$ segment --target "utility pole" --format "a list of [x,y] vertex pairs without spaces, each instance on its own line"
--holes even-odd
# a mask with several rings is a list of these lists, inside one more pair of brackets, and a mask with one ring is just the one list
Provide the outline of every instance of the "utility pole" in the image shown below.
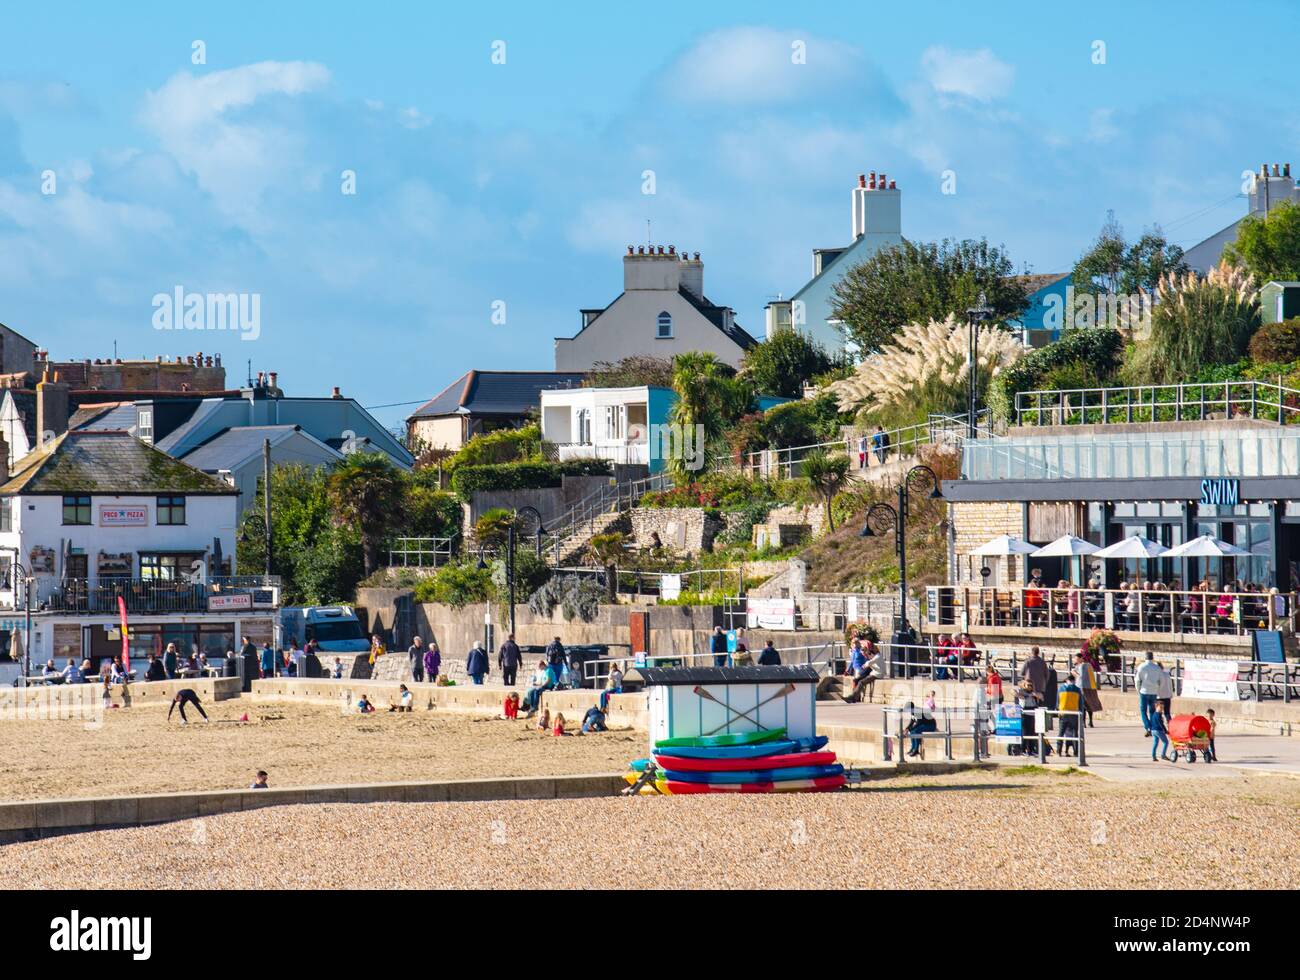
[[271,511],[271,445],[268,437],[263,445],[264,518],[265,538],[265,569],[264,574],[268,576],[272,575],[272,534]]

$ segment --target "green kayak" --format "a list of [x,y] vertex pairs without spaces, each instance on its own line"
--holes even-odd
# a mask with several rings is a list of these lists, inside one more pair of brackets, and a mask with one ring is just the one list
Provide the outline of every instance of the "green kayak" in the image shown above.
[[722,747],[758,744],[784,738],[787,729],[782,727],[766,731],[707,736],[663,739],[655,743],[656,749],[666,749],[676,747]]

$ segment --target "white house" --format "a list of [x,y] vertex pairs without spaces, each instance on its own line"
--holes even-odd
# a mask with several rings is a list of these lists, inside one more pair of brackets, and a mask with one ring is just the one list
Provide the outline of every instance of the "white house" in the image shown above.
[[70,431],[28,454],[0,485],[0,650],[9,651],[13,631],[26,632],[26,609],[33,610],[29,652],[34,665],[53,657],[60,666],[69,657],[97,662],[122,653],[120,598],[126,603],[130,657],[142,665],[148,652],[161,652],[170,641],[186,654],[194,647],[219,656],[249,637],[258,643],[272,639],[279,593],[274,580],[258,576],[235,578],[237,489],[173,458],[122,431]]
[[713,352],[723,362],[738,367],[744,353],[758,342],[737,324],[731,307],[719,306],[708,300],[703,291],[703,265],[698,252],[692,257],[677,253],[675,247],[629,247],[624,259],[624,291],[605,308],[581,310],[582,328],[573,338],[555,338],[555,369],[562,372],[587,372],[598,362],[613,363],[633,355],[667,358],[689,351]]
[[617,464],[646,465],[655,473],[663,467],[657,453],[651,458],[649,436],[651,423],[664,424],[676,396],[670,389],[654,386],[637,386],[622,388],[587,388],[546,390],[541,392],[542,438],[556,445],[560,459],[587,458],[607,459]]
[[869,176],[860,174],[851,194],[851,240],[847,246],[814,249],[812,253],[812,277],[787,300],[774,301],[766,306],[766,335],[769,339],[779,330],[793,328],[799,330],[830,353],[838,352],[844,348],[844,338],[833,312],[834,286],[842,280],[848,269],[868,259],[881,249],[901,244],[901,194],[894,181],[872,171]]

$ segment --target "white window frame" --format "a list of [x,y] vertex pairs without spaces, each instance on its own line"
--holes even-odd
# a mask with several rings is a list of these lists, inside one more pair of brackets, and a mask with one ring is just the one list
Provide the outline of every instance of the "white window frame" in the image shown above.
[[[667,311],[661,311],[656,318],[656,339],[673,339],[674,334],[673,329],[673,322],[672,315]],[[667,332],[663,331],[666,324]]]

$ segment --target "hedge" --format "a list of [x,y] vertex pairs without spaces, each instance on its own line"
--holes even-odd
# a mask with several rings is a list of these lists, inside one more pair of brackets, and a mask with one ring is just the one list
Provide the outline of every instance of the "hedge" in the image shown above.
[[610,463],[604,460],[579,459],[561,462],[493,464],[462,466],[452,475],[451,488],[461,502],[470,504],[473,492],[548,488],[559,487],[564,476],[607,476],[612,474]]
[[1099,376],[1108,375],[1118,369],[1125,341],[1118,329],[1095,327],[1073,330],[1065,333],[1059,341],[1029,352],[994,378],[987,394],[987,404],[997,420],[1014,422],[1016,397],[1019,392],[1035,390],[1044,375],[1053,369],[1079,362],[1089,365]]

